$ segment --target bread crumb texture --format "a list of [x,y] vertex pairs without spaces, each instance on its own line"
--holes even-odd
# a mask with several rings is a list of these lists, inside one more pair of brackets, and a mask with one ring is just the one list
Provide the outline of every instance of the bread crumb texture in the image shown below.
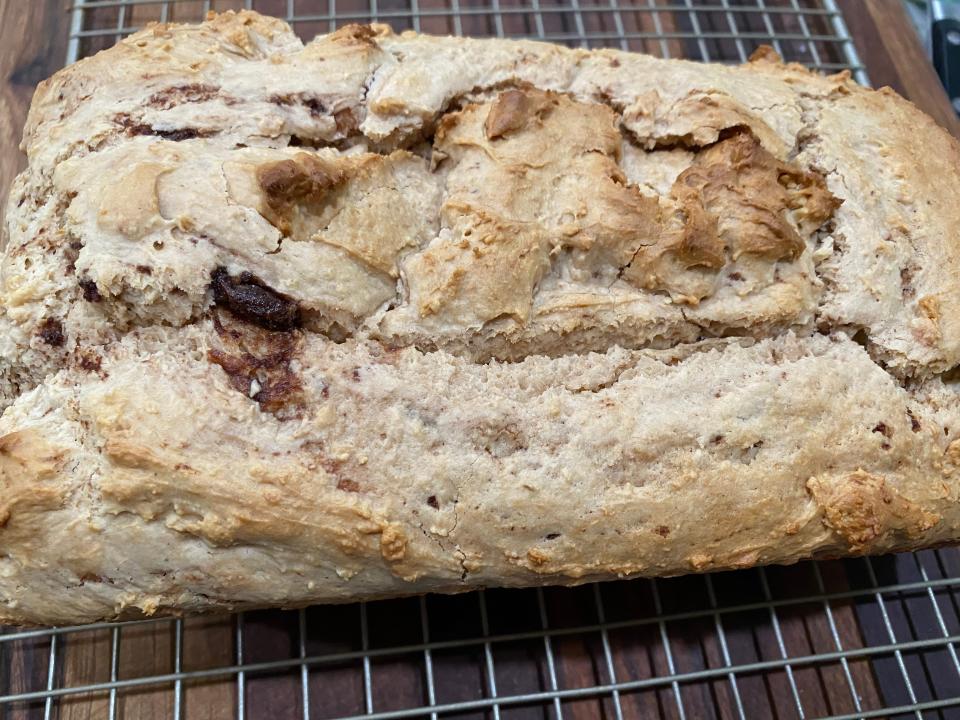
[[960,361],[959,153],[956,141],[893,92],[861,89],[845,74],[823,77],[764,52],[740,67],[705,65],[614,51],[569,49],[537,42],[396,35],[383,25],[349,26],[304,45],[285,23],[250,12],[227,12],[196,26],[156,24],[44,81],[34,98],[22,144],[30,163],[14,184],[7,207],[0,287],[0,622],[44,625],[168,613],[348,601],[423,592],[665,575],[915,548],[960,540],[960,412],[954,368]]

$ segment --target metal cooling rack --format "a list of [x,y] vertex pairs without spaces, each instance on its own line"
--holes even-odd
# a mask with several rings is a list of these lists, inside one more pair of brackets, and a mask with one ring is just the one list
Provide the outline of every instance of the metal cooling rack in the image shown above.
[[705,61],[742,62],[761,44],[771,45],[785,58],[828,73],[849,68],[860,83],[869,84],[835,0],[510,0],[170,0],[80,0],[74,3],[67,63],[105,48],[151,21],[199,21],[207,11],[244,7],[285,18],[305,40],[349,22],[387,22],[399,30],[410,29],[426,32],[476,36],[529,37],[588,47],[610,46],[668,57],[683,57]]
[[[256,612],[211,619],[159,620],[27,631],[8,630],[0,635],[0,715],[21,718],[289,718],[359,717],[606,718],[911,718],[960,717],[960,551],[941,550],[881,558],[826,562],[654,581],[629,581],[571,589],[507,590],[289,611]],[[285,18],[305,40],[348,22],[378,21],[423,32],[541,38],[571,45],[620,47],[661,56],[741,62],[760,44],[771,44],[784,57],[823,71],[851,70],[861,83],[868,80],[833,0],[435,0],[281,0],[213,1],[87,0],[73,4],[68,63],[97,51],[153,20],[198,21],[208,10],[247,7]]]
[[[7,662],[16,649],[32,648],[38,686],[0,696],[0,706],[33,709],[36,717],[188,718],[192,709],[203,709],[203,717],[258,718],[546,717],[565,718],[704,717],[956,718],[960,699],[960,666],[955,645],[960,641],[960,557],[954,550],[651,581],[633,581],[566,589],[495,591],[302,610],[247,613],[220,619],[159,620],[5,633],[0,645]],[[188,648],[203,649],[198,643],[221,640],[221,661],[199,666]],[[7,667],[7,682],[26,682]]]

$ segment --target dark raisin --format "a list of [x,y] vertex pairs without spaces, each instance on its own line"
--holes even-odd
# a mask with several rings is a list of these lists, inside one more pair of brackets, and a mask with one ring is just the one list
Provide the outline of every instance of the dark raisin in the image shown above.
[[316,98],[305,98],[303,104],[309,109],[311,116],[318,117],[323,115],[326,111],[322,101]]
[[100,356],[90,351],[81,351],[79,359],[79,364],[81,368],[89,372],[95,372],[100,370],[102,361]]
[[184,140],[191,139],[204,136],[204,133],[194,128],[182,128],[170,130],[160,130],[153,128],[152,133],[164,139],[177,142]]
[[244,272],[237,276],[231,276],[224,267],[218,267],[213,272],[211,278],[211,287],[215,304],[226,308],[236,316],[269,330],[286,331],[299,327],[302,323],[300,308],[297,302],[272,289],[250,273]]
[[921,425],[920,421],[916,418],[910,409],[907,409],[907,415],[909,416],[911,423],[911,429],[914,433],[921,431]]
[[95,281],[88,278],[84,278],[77,281],[82,290],[84,299],[89,302],[100,302],[102,299]]
[[435,495],[432,495],[427,498],[427,504],[436,510],[439,510],[439,503]]
[[51,318],[47,318],[41,323],[37,334],[44,343],[53,347],[59,347],[63,345],[65,341],[65,336],[63,330],[62,323],[58,320]]
[[185,128],[179,128],[166,130],[155,128],[147,124],[135,121],[129,114],[121,113],[114,117],[114,122],[123,128],[128,136],[154,135],[172,141],[178,141],[209,136],[215,132],[207,129]]

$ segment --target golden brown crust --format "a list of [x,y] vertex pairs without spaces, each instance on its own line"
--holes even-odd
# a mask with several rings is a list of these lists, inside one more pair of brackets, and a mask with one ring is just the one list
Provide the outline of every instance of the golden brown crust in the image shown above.
[[0,527],[7,528],[13,516],[20,519],[55,509],[63,503],[67,490],[62,481],[62,474],[65,469],[65,451],[51,446],[42,435],[28,430],[9,432],[0,438],[0,477],[2,481],[2,500],[0,504]]
[[772,263],[782,260],[796,260],[807,248],[806,239],[829,219],[840,202],[827,190],[822,176],[814,170],[806,172],[796,164],[777,161],[751,133],[738,132],[697,154],[689,167],[679,174],[668,196],[659,207],[659,221],[650,231],[650,240],[640,246],[623,274],[625,280],[643,288],[668,291],[675,300],[696,304],[712,292],[714,283],[702,271],[719,271],[730,261],[734,264],[742,255],[753,256]]
[[826,480],[814,477],[808,481],[807,486],[816,502],[823,510],[823,522],[845,540],[853,553],[867,553],[876,541],[888,534],[903,534],[907,542],[920,538],[924,533],[937,525],[942,519],[940,515],[925,511],[903,497],[888,485],[885,479],[859,469],[843,478],[834,477]]
[[301,153],[291,159],[265,163],[257,166],[255,171],[257,183],[262,192],[265,206],[261,208],[261,214],[286,237],[295,234],[301,237],[308,237],[316,231],[318,223],[300,220],[299,215],[319,215],[317,211],[311,212],[310,206],[316,204],[322,207],[326,192],[344,180],[343,168],[335,166],[332,170],[311,154]]

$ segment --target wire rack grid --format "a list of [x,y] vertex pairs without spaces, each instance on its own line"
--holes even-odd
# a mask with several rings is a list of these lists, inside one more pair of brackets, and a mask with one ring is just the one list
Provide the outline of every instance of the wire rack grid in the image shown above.
[[610,718],[791,717],[801,718],[956,717],[960,699],[960,664],[955,647],[960,640],[960,555],[943,550],[881,558],[819,563],[654,581],[630,581],[570,589],[496,590],[451,597],[430,597],[294,611],[264,611],[217,618],[168,619],[10,632],[0,635],[7,693],[0,698],[1,707],[34,712],[27,717],[317,718],[500,717]]
[[663,57],[682,57],[704,61],[743,62],[760,44],[772,45],[782,56],[826,73],[849,69],[860,83],[869,84],[835,0],[534,0],[166,0],[78,0],[74,3],[67,63],[111,45],[150,21],[197,21],[208,11],[243,7],[285,18],[305,40],[349,22],[386,22],[401,30],[476,36],[527,37],[586,47],[608,46],[645,52]]
[[[568,589],[504,590],[289,611],[260,611],[225,617],[152,620],[0,633],[0,716],[22,718],[350,718],[680,718],[960,718],[960,552],[946,549],[881,558],[823,562],[664,580],[640,580]],[[868,79],[833,0],[241,0],[229,3],[206,0],[78,0],[72,7],[68,63],[98,51],[151,21],[197,21],[209,10],[247,7],[285,18],[304,39],[349,22],[382,21],[401,29],[483,36],[525,36],[587,47],[611,46],[663,56],[727,62],[742,62],[759,44],[771,44],[784,57],[822,71],[850,70],[861,83]]]

